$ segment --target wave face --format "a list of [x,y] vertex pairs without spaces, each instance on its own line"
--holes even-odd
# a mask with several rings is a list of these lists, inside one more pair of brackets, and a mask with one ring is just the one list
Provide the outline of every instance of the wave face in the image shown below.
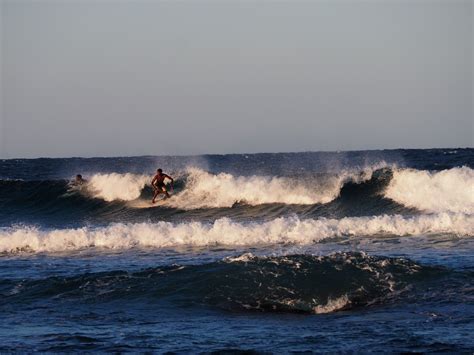
[[190,222],[176,224],[168,222],[127,224],[120,223],[112,224],[106,227],[44,230],[31,227],[16,227],[0,230],[0,252],[7,253],[30,252],[58,252],[91,248],[125,249],[136,248],[170,248],[184,246],[196,246],[200,247],[221,245],[234,246],[252,246],[284,243],[285,244],[307,245],[330,238],[341,237],[382,236],[403,236],[444,233],[459,236],[474,236],[474,220],[471,215],[441,213],[443,214],[405,217],[399,215],[345,218],[341,219],[320,219],[278,218],[267,222],[237,223],[228,218],[218,219],[212,223]]
[[13,281],[2,287],[3,302],[46,302],[50,299],[63,301],[103,303],[118,300],[130,302],[146,299],[148,303],[164,301],[177,302],[182,305],[205,304],[229,310],[246,310],[282,312],[328,313],[341,310],[345,310],[377,303],[383,303],[396,296],[410,285],[419,281],[442,276],[446,271],[441,268],[423,266],[406,259],[369,256],[363,253],[336,253],[326,256],[295,255],[275,257],[257,257],[247,254],[217,262],[199,265],[181,266],[177,265],[148,269],[138,272],[116,271],[82,275],[71,277],[53,277],[45,279],[18,283]]

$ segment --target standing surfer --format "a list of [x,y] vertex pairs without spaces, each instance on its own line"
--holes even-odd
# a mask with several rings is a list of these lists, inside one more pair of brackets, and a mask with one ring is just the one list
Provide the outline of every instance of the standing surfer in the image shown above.
[[163,193],[166,195],[166,199],[167,198],[171,197],[166,189],[166,186],[164,182],[165,178],[171,180],[171,189],[173,190],[174,179],[168,175],[163,173],[161,169],[157,169],[157,173],[154,177],[151,183],[152,186],[154,190],[154,194],[153,198],[152,203],[155,203],[156,198],[159,194]]

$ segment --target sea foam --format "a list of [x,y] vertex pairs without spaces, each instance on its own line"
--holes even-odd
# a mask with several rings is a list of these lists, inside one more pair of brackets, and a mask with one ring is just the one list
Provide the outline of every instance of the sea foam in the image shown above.
[[88,187],[93,196],[109,202],[116,200],[130,201],[139,198],[142,190],[149,181],[152,179],[143,175],[129,174],[131,173],[124,174],[112,173],[110,174],[96,174],[91,177],[89,182]]
[[437,172],[424,171],[409,169],[395,170],[393,177],[384,193],[386,197],[406,206],[433,212],[440,212],[447,211],[451,212],[474,213],[474,170],[467,167],[461,167]]
[[238,223],[224,217],[211,223],[196,222],[174,223],[166,222],[125,224],[117,222],[106,227],[47,230],[29,227],[0,229],[0,252],[53,252],[73,250],[93,247],[114,249],[145,248],[170,248],[184,246],[207,246],[218,245],[245,246],[284,243],[305,245],[315,243],[330,237],[352,236],[350,237],[389,235],[403,236],[444,233],[462,236],[474,236],[474,221],[471,215],[464,214],[439,213],[440,214],[406,217],[399,215],[389,215],[365,217],[350,217],[339,219],[308,219],[302,220],[296,217],[280,218],[265,222]]
[[[176,193],[167,204],[172,207],[184,209],[211,208],[231,207],[238,202],[254,205],[273,203],[290,204],[304,204],[309,205],[321,203],[327,203],[337,198],[344,183],[348,181],[360,182],[370,179],[374,170],[379,167],[371,167],[362,171],[352,172],[342,172],[337,175],[320,178],[300,177],[252,176],[237,176],[227,173],[213,174],[197,168],[190,168],[179,177],[185,180],[184,189]],[[150,176],[130,174],[97,174],[92,176],[88,185],[89,189],[93,196],[110,202],[115,200],[132,201],[139,198],[144,187],[150,184],[151,180]]]
[[172,207],[188,209],[203,208],[230,207],[237,202],[241,202],[251,205],[257,205],[270,203],[293,204],[313,204],[329,202],[338,196],[342,182],[347,177],[341,176],[324,180],[305,180],[294,178],[263,176],[236,176],[226,173],[212,174],[199,169],[189,169],[185,189],[181,192],[177,193],[169,203]]

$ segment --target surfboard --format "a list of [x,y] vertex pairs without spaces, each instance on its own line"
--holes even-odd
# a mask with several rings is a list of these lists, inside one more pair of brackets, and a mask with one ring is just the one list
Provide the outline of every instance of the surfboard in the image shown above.
[[151,200],[139,200],[129,201],[128,205],[133,208],[141,208],[139,209],[146,208],[152,208],[154,207],[166,205],[169,199],[161,198],[157,199],[155,203],[152,203]]

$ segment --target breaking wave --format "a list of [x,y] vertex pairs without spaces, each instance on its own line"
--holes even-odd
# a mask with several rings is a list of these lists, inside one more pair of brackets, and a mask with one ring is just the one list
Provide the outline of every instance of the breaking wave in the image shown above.
[[[378,214],[400,214],[422,212],[437,213],[441,212],[474,214],[474,170],[464,167],[435,172],[407,169],[372,168],[356,172],[341,172],[337,174],[302,174],[296,177],[264,176],[237,176],[227,173],[214,174],[198,169],[190,169],[176,178],[174,194],[171,199],[164,201],[154,213],[172,213],[185,210],[206,215],[205,209],[222,208],[227,209],[239,205],[240,211],[247,209],[250,214],[274,218],[282,215],[279,211],[297,213],[309,217],[323,216],[327,217],[360,216]],[[150,214],[154,211],[146,212],[138,209],[152,207],[150,202],[152,193],[149,176],[133,174],[93,174],[84,187],[72,187],[66,180],[30,181],[0,180],[0,206],[7,217],[25,214],[32,216],[36,213],[61,216],[74,216],[80,211],[84,217],[106,215],[109,220],[116,214],[117,218]],[[258,211],[252,207],[260,206]]]
[[[320,177],[309,176],[305,177],[246,176],[237,176],[227,173],[214,174],[195,168],[190,168],[177,179],[183,182],[183,188],[176,192],[173,198],[166,204],[172,207],[183,209],[216,208],[230,207],[239,202],[251,205],[269,204],[273,203],[310,205],[330,202],[338,196],[343,185],[346,181],[359,182],[370,179],[375,168],[371,168],[361,172],[343,172],[337,175]],[[148,176],[128,174],[95,174],[90,180],[88,187],[93,197],[100,198],[110,202],[114,200],[130,201],[138,199],[141,195],[144,188],[152,180]]]
[[280,218],[265,222],[238,223],[228,218],[219,218],[212,223],[196,222],[174,223],[167,222],[126,224],[116,223],[104,227],[48,230],[31,227],[4,228],[0,230],[0,252],[6,253],[29,252],[54,252],[76,250],[86,248],[128,249],[133,248],[170,248],[184,246],[207,246],[220,245],[243,246],[285,243],[292,244],[309,244],[336,237],[379,236],[388,235],[405,236],[444,233],[460,236],[474,236],[474,220],[471,215],[461,214],[439,213],[441,214],[412,216],[390,215],[363,217],[350,217],[339,219],[300,219],[296,217]]
[[441,212],[445,211],[465,213],[474,213],[474,170],[467,167],[461,167],[437,172],[422,171],[410,169],[398,170],[394,172],[393,177],[384,193],[385,197],[389,198],[403,205],[433,212]]
[[290,204],[308,204],[327,203],[334,199],[339,193],[342,181],[346,177],[340,176],[335,178],[320,181],[316,180],[305,181],[300,179],[280,177],[268,177],[260,176],[240,177],[225,173],[214,175],[198,169],[191,169],[186,182],[186,188],[180,192],[170,201],[170,205],[174,207],[188,209],[211,207],[230,207],[239,201],[251,205],[275,203]]
[[[371,179],[375,171],[380,171],[380,166],[357,172],[343,172],[333,176],[290,177],[236,176],[225,173],[215,175],[199,169],[189,169],[186,175],[184,187],[167,203],[170,207],[187,209],[230,207],[239,202],[251,205],[269,204],[273,203],[309,205],[329,203],[339,196],[343,187],[347,183],[358,184]],[[395,169],[386,188],[379,191],[381,195],[407,207],[434,212],[472,213],[474,209],[474,170],[467,167],[461,167],[435,172],[406,169]],[[109,201],[118,199],[128,201],[137,199],[150,179],[144,176],[128,174],[99,174],[93,176],[90,183],[96,197]]]

